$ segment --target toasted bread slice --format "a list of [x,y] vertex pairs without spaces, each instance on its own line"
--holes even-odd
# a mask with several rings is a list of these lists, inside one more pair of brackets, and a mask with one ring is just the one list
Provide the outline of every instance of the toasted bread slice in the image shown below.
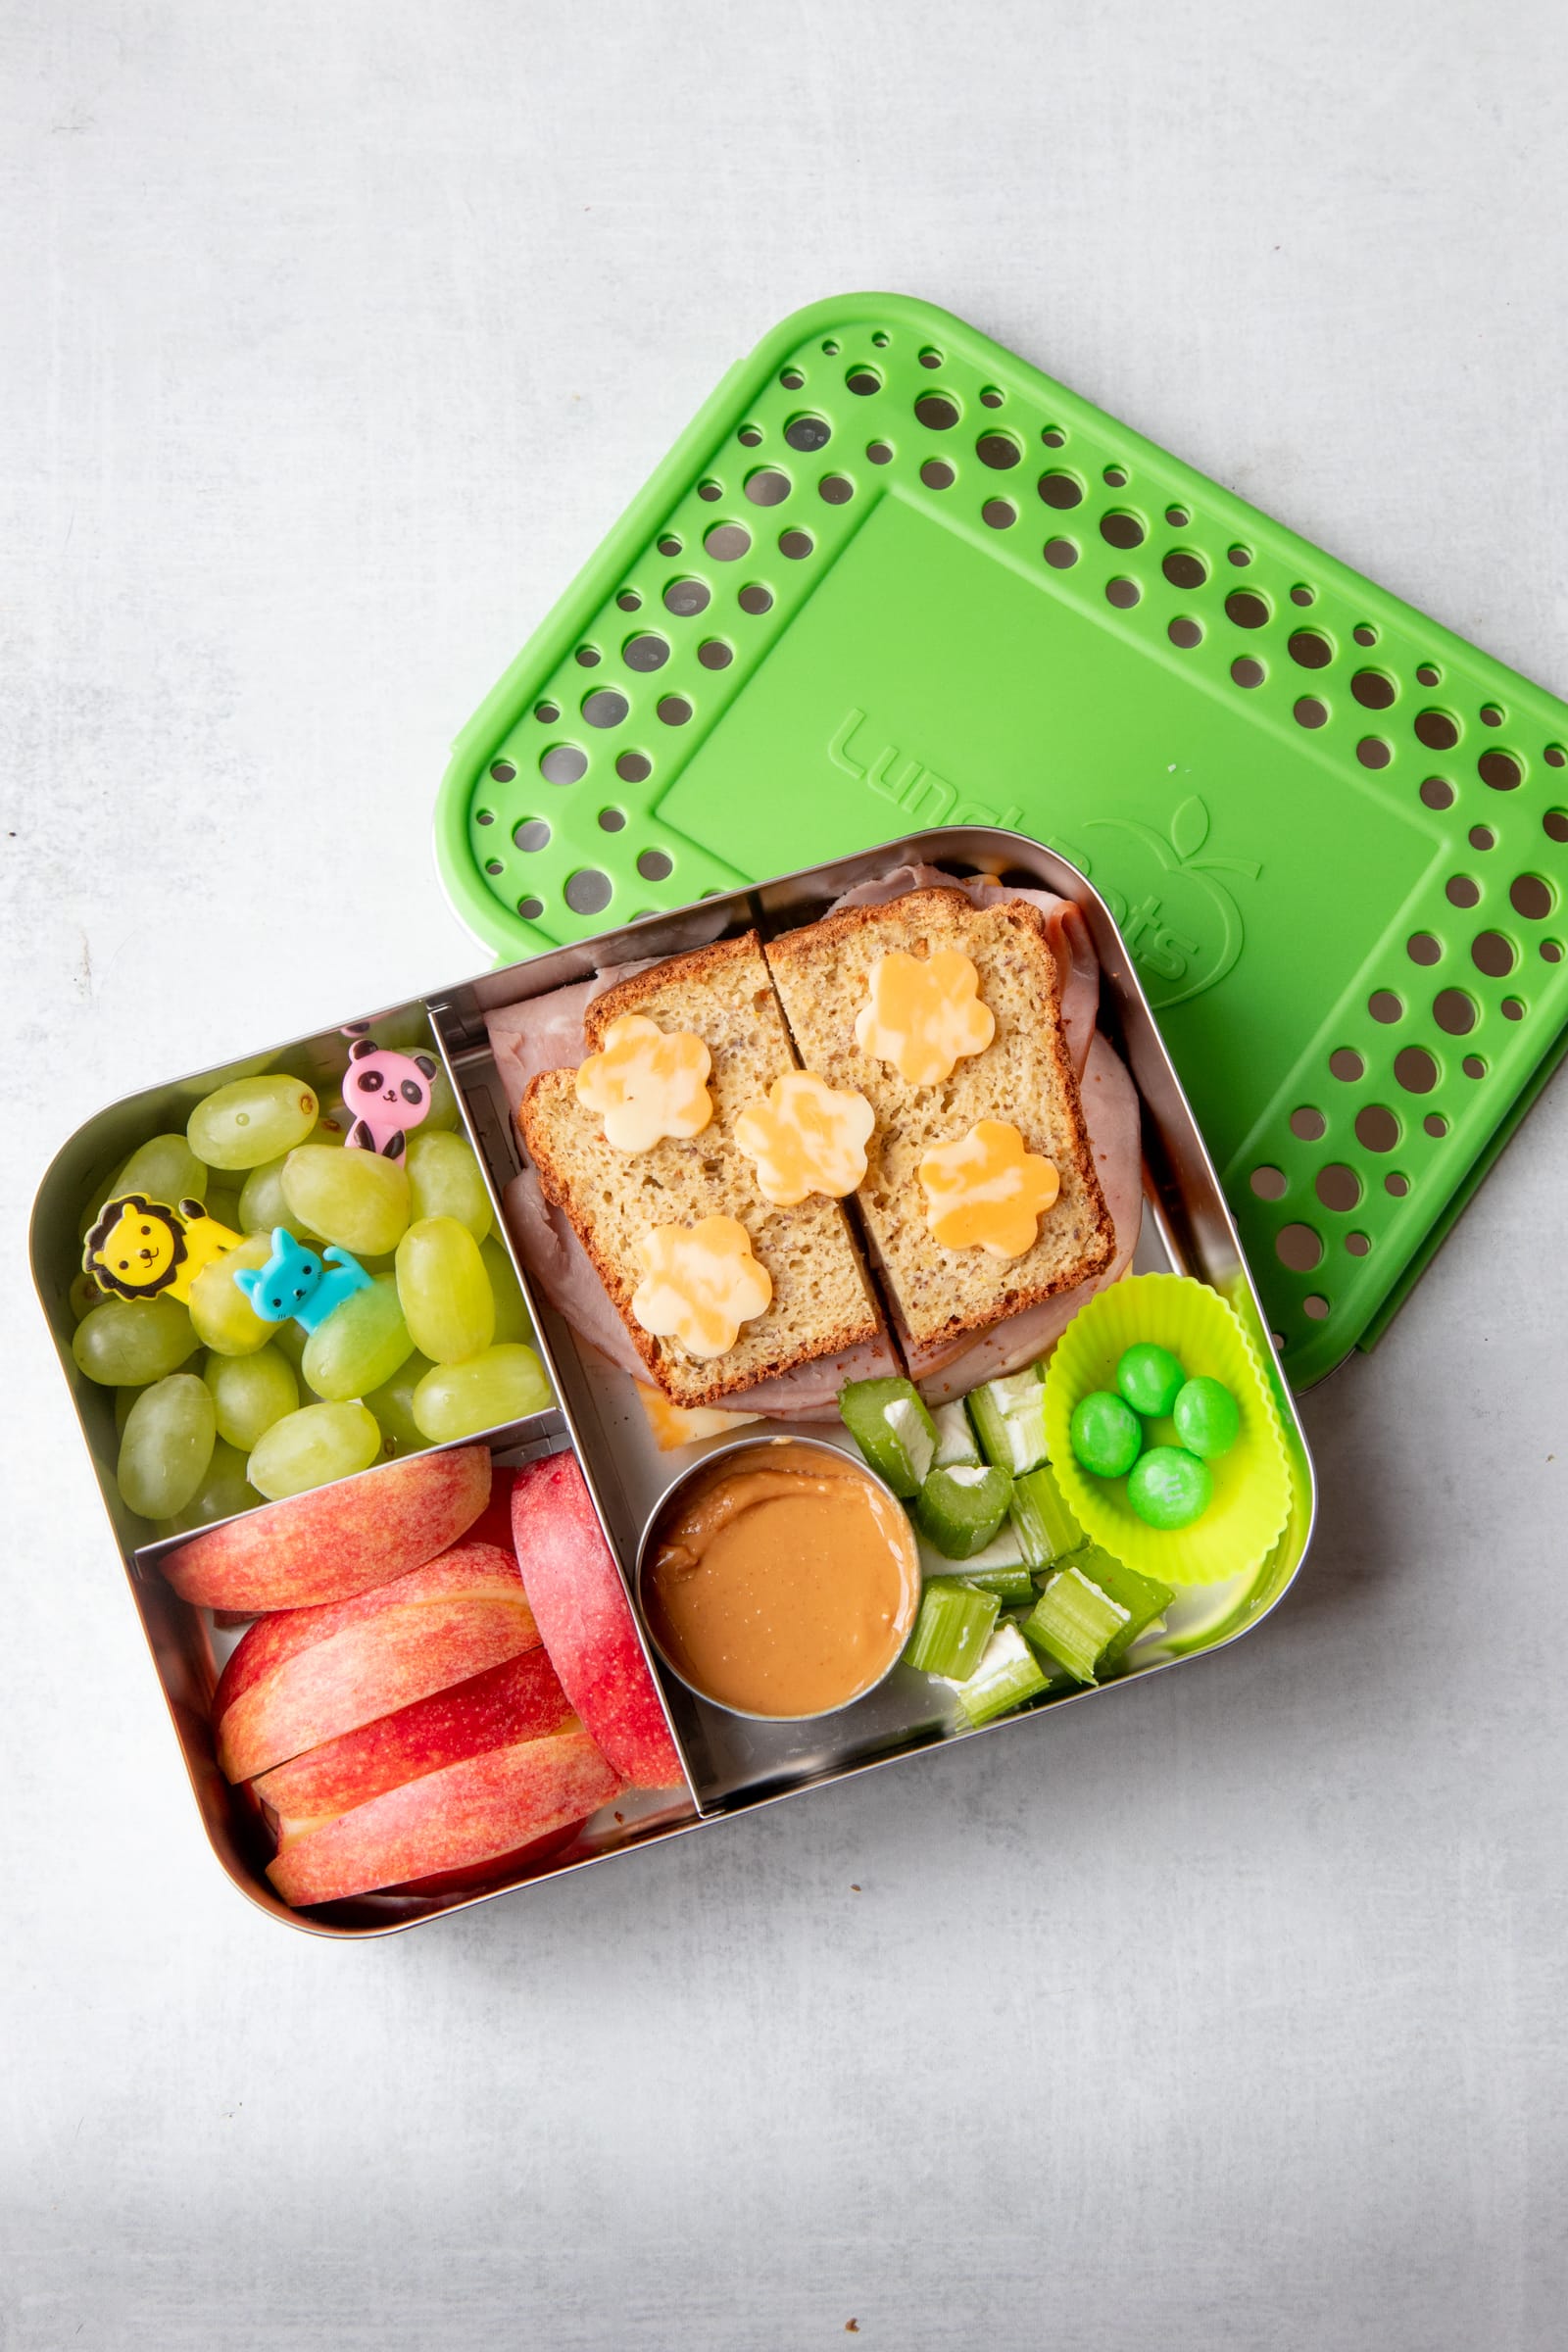
[[[871,1102],[877,1118],[865,1180],[857,1197],[895,1305],[910,1342],[920,1348],[978,1330],[1092,1278],[1111,1262],[1115,1235],[1093,1165],[1075,1075],[1060,1023],[1058,972],[1043,915],[1022,901],[978,909],[958,891],[929,887],[879,906],[852,908],[770,942],[765,955],[803,1062],[836,1088],[857,1088]],[[1060,1176],[1059,1197],[1041,1218],[1036,1243],[1016,1259],[998,1259],[979,1248],[944,1249],[932,1236],[917,1169],[929,1150],[963,1136],[981,1119],[1010,1122],[1020,1131],[1026,1150],[1051,1159]],[[921,957],[943,947],[960,950],[978,969],[981,999],[995,1016],[995,1039],[983,1051],[958,1060],[943,1085],[910,1085],[891,1064],[860,1051],[855,1019],[868,999],[870,966],[881,956],[900,951]]]
[[[583,1016],[589,1050],[597,1052],[612,1021],[639,1012],[666,1031],[692,1030],[710,1047],[714,1115],[709,1127],[691,1140],[664,1139],[643,1153],[623,1154],[605,1141],[600,1116],[577,1102],[572,1069],[547,1070],[528,1085],[518,1116],[522,1135],[547,1197],[566,1213],[656,1385],[680,1407],[703,1407],[800,1364],[872,1341],[882,1329],[877,1305],[840,1202],[815,1195],[794,1207],[776,1207],[759,1194],[753,1167],[731,1140],[737,1114],[797,1063],[756,932],[660,963],[593,999]],[[631,1299],[645,1272],[636,1245],[657,1224],[690,1224],[717,1213],[741,1222],[774,1286],[770,1304],[742,1330],[728,1353],[706,1361],[642,1329],[631,1313]]]

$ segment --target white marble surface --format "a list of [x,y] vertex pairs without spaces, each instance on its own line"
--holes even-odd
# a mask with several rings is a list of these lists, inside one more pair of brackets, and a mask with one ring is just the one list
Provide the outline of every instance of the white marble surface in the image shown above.
[[820,2344],[1069,2346],[1076,2352],[1533,2352],[1562,2343],[1565,2256],[1563,1508],[1563,1081],[1549,1090],[1383,1348],[1306,1400],[1326,1496],[1319,1547],[1287,1607],[1242,1648],[1025,1736],[967,1747],[386,1944],[337,1949],[289,1935],[240,1902],[207,1856],[23,1266],[23,1214],[47,1154],[105,1097],[473,967],[431,874],[429,809],[447,740],[728,362],[792,306],[859,283],[908,288],[954,307],[1557,690],[1568,688],[1568,510],[1563,436],[1567,29],[1558,0],[1272,9],[1220,0],[1136,5],[580,5],[10,0],[0,69],[3,943],[12,1099],[2,1134],[7,1271],[0,1838],[0,2342],[10,2352],[513,2347],[757,2352]]

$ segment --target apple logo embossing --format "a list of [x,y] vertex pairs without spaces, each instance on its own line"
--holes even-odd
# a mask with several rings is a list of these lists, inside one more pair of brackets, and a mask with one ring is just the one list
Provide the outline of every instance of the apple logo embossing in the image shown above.
[[1216,877],[1225,873],[1255,881],[1262,871],[1259,861],[1202,855],[1210,839],[1210,814],[1202,798],[1193,794],[1175,808],[1166,834],[1138,818],[1114,816],[1088,819],[1081,831],[1115,836],[1101,853],[1113,871],[1114,881],[1096,877],[1087,858],[1057,844],[1095,882],[1124,936],[1152,1006],[1162,1009],[1190,1001],[1217,984],[1235,966],[1246,941],[1242,913],[1231,891]]

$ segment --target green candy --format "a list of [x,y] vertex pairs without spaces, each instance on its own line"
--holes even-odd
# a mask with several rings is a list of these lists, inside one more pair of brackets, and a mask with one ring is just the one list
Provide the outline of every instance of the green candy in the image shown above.
[[1199,1376],[1185,1382],[1172,1407],[1177,1437],[1186,1450],[1205,1460],[1219,1457],[1230,1449],[1239,1435],[1240,1417],[1235,1396],[1221,1383],[1209,1376]]
[[1162,1531],[1174,1531],[1190,1525],[1204,1512],[1212,1496],[1212,1477],[1204,1462],[1181,1446],[1155,1446],[1141,1457],[1128,1480],[1127,1494],[1131,1506],[1148,1525]]
[[1071,1449],[1080,1466],[1098,1476],[1115,1479],[1130,1470],[1141,1450],[1144,1435],[1138,1416],[1124,1398],[1110,1391],[1097,1391],[1084,1397],[1072,1412],[1069,1428]]
[[1125,1402],[1146,1419],[1168,1416],[1186,1378],[1181,1363],[1170,1350],[1154,1343],[1139,1343],[1126,1349],[1118,1361],[1115,1386]]

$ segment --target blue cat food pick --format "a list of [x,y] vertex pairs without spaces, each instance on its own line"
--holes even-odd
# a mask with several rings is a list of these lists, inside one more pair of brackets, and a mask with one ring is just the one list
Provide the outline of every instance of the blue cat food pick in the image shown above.
[[233,1277],[259,1318],[275,1324],[294,1318],[308,1334],[314,1332],[335,1309],[358,1291],[371,1288],[371,1279],[352,1255],[333,1245],[318,1256],[303,1246],[286,1228],[278,1227],[271,1234],[271,1256],[259,1268],[235,1268]]

